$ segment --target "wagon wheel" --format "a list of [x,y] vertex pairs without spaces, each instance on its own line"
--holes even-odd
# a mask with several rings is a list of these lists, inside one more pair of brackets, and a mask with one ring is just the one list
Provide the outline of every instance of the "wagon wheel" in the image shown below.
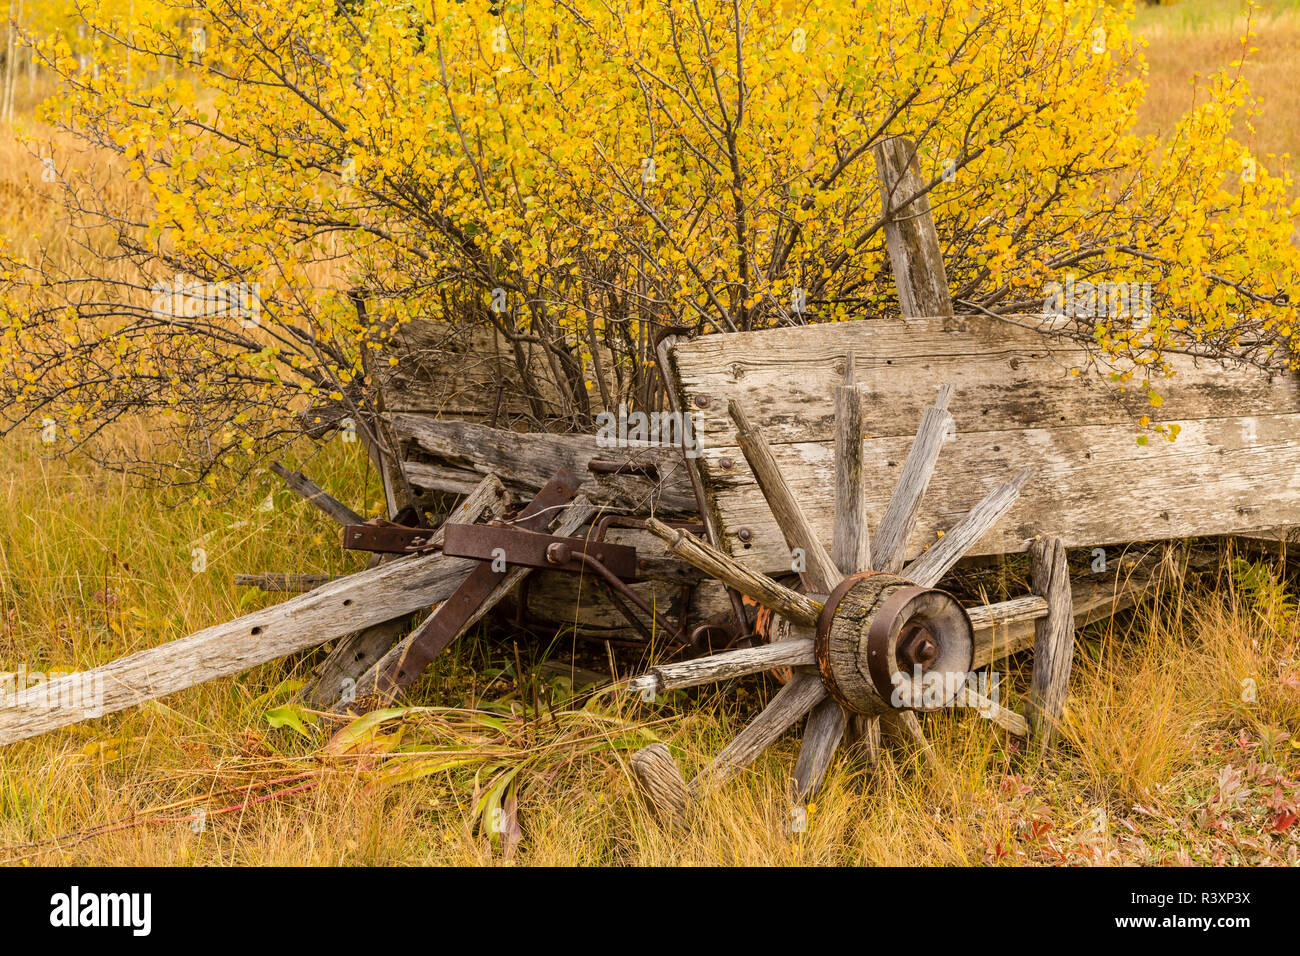
[[[835,509],[831,552],[820,543],[776,463],[769,445],[737,401],[728,403],[739,444],[792,554],[802,553],[802,593],[740,565],[726,553],[651,518],[647,526],[678,557],[769,608],[782,619],[781,634],[774,643],[654,669],[629,685],[648,699],[658,692],[785,666],[801,666],[760,713],[690,785],[689,792],[725,779],[750,763],[802,717],[809,716],[794,773],[795,798],[802,801],[815,792],[851,721],[861,731],[878,731],[877,718],[927,754],[929,750],[915,713],[945,708],[961,692],[974,657],[974,631],[968,611],[950,593],[934,588],[943,576],[1011,507],[1031,473],[1028,468],[994,488],[934,545],[904,568],[905,548],[952,420],[947,409],[953,386],[941,386],[936,403],[925,412],[890,501],[873,537],[869,539],[862,466],[864,392],[853,386],[851,355],[845,383],[835,389]],[[638,780],[658,809],[673,817],[688,801],[688,790],[664,746],[656,743],[632,759]],[[980,708],[997,706],[974,695]]]

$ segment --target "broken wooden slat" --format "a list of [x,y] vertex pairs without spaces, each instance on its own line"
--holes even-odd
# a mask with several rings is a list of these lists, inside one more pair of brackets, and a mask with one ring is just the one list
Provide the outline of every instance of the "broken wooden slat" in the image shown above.
[[[629,447],[602,448],[595,435],[560,435],[513,432],[465,422],[436,420],[422,415],[393,414],[387,420],[398,441],[435,460],[433,466],[410,460],[405,466],[413,485],[427,489],[460,491],[462,482],[488,473],[497,475],[511,491],[530,494],[543,487],[559,470],[568,470],[583,479],[579,491],[596,504],[629,508],[635,513],[684,515],[696,512],[695,498],[680,448],[656,443],[629,443]],[[593,474],[588,467],[592,459],[655,468],[656,479],[639,474]]]
[[276,460],[270,464],[270,470],[282,478],[286,486],[343,526],[364,523],[364,518],[326,492],[300,472],[293,472]]
[[1063,715],[1074,649],[1074,614],[1069,573],[1064,546],[1058,538],[1044,537],[1034,541],[1030,549],[1032,584],[1034,592],[1048,600],[1049,614],[1035,623],[1034,661],[1027,711],[1036,750],[1047,749]]

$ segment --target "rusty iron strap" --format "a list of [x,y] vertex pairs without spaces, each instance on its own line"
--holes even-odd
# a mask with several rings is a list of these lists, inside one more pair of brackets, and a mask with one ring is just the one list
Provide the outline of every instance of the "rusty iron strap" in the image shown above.
[[[436,656],[446,648],[501,581],[501,574],[493,570],[491,561],[481,561],[470,573],[447,600],[440,605],[411,634],[406,652],[377,681],[376,692],[385,697],[393,697],[406,690]],[[569,470],[561,470],[545,485],[512,523],[514,527],[530,531],[546,529],[554,518],[556,509],[567,504],[578,491],[580,482]]]
[[[541,569],[553,569],[578,572],[584,568],[579,555],[596,559],[622,580],[634,580],[637,575],[637,555],[635,547],[572,537],[561,537],[499,525],[447,525],[442,553],[452,556],[489,560],[501,556],[506,563]],[[558,551],[553,545],[565,549]]]

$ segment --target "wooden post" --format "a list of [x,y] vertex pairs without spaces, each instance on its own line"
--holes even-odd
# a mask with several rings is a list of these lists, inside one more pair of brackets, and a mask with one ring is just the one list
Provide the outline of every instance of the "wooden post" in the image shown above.
[[922,316],[951,316],[953,312],[944,263],[928,197],[916,157],[916,145],[905,137],[891,137],[873,148],[881,190],[886,242],[898,291],[901,314],[905,317]]
[[1034,658],[1030,692],[1026,708],[1035,749],[1041,751],[1049,747],[1064,710],[1074,649],[1074,620],[1071,585],[1064,546],[1058,537],[1038,537],[1030,546],[1032,591],[1047,600],[1048,614],[1035,622]]

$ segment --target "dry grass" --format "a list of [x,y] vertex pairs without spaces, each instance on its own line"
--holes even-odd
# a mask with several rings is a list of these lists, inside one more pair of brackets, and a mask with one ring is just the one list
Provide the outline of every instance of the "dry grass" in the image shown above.
[[[0,768],[0,860],[15,863],[256,863],[777,864],[1298,862],[1300,851],[1294,819],[1300,792],[1300,672],[1295,605],[1272,564],[1242,562],[1223,580],[1171,581],[1149,611],[1082,635],[1061,747],[1040,763],[972,712],[933,715],[924,720],[939,757],[938,771],[889,755],[875,770],[840,759],[799,833],[786,788],[798,737],[789,736],[735,782],[708,796],[685,834],[663,832],[632,794],[626,754],[655,735],[668,742],[687,773],[700,769],[776,688],[766,677],[744,681],[648,710],[610,697],[574,698],[565,685],[518,680],[510,642],[480,634],[440,662],[414,699],[450,709],[412,708],[348,742],[334,739],[341,726],[306,713],[303,732],[270,723],[311,663],[308,655],[6,748]],[[10,449],[0,502],[0,605],[2,659],[36,669],[89,666],[229,617],[272,598],[236,591],[229,574],[247,569],[343,569],[334,529],[304,505],[278,492],[269,511],[257,510],[271,484],[251,489],[238,501],[175,508],[166,494],[133,488],[112,476],[35,458],[36,447]],[[311,467],[354,506],[373,511],[379,502],[354,447],[334,444]],[[518,846],[486,835],[490,791],[509,797],[516,782]],[[1005,671],[1004,700],[1020,704],[1027,662],[1018,659]],[[190,571],[190,547],[208,533],[209,569]],[[1245,679],[1255,682],[1253,700],[1242,699]],[[526,676],[535,649],[522,648]]]
[[[1198,101],[1198,82],[1215,70],[1240,60],[1246,48],[1242,42],[1247,21],[1243,0],[1184,0],[1171,6],[1143,7],[1137,15],[1136,28],[1150,42],[1144,53],[1150,66],[1149,86],[1140,117],[1140,132],[1167,133],[1177,119]],[[1300,181],[1300,86],[1295,67],[1300,60],[1300,4],[1295,0],[1262,0],[1250,19],[1254,35],[1242,72],[1259,104],[1261,115],[1253,120],[1253,131],[1239,126],[1236,133],[1271,170],[1287,169]]]
[[[1209,581],[1169,581],[1155,608],[1081,635],[1062,744],[1038,761],[972,713],[927,716],[939,770],[888,755],[876,769],[839,759],[802,828],[786,791],[798,737],[791,734],[739,779],[707,797],[684,834],[663,832],[631,793],[624,749],[658,734],[689,773],[698,770],[762,705],[775,687],[766,677],[735,683],[646,712],[607,697],[575,699],[562,683],[538,686],[515,672],[513,648],[483,634],[457,644],[419,688],[414,700],[451,707],[398,714],[352,748],[330,743],[339,726],[306,713],[303,732],[270,723],[312,661],[309,654],[7,748],[0,755],[0,862],[31,864],[374,864],[397,863],[640,864],[1296,863],[1300,856],[1295,820],[1300,793],[1300,696],[1295,607],[1276,567],[1256,563]],[[7,440],[0,449],[0,664],[10,669],[86,668],[220,621],[275,599],[231,586],[233,572],[346,570],[359,562],[337,548],[337,529],[265,477],[230,501],[195,499],[138,487],[74,461],[48,461],[34,440]],[[1189,77],[1231,60],[1240,52],[1230,4],[1191,0],[1139,14],[1151,44],[1152,88],[1142,122],[1161,130],[1190,102]],[[1268,7],[1249,75],[1266,111],[1251,142],[1261,153],[1297,152],[1297,90],[1292,78],[1300,21],[1292,3]],[[0,136],[0,231],[18,248],[55,250],[68,239],[49,205],[39,202],[40,164],[5,131]],[[376,513],[378,491],[357,447],[334,443],[310,463],[311,474],[359,511]],[[484,835],[487,799],[498,784],[518,800],[519,844]],[[1004,676],[1009,704],[1020,704],[1026,660],[1014,660]],[[206,548],[207,570],[192,571],[194,547]],[[525,675],[536,650],[522,647]],[[121,439],[148,441],[142,430]]]

